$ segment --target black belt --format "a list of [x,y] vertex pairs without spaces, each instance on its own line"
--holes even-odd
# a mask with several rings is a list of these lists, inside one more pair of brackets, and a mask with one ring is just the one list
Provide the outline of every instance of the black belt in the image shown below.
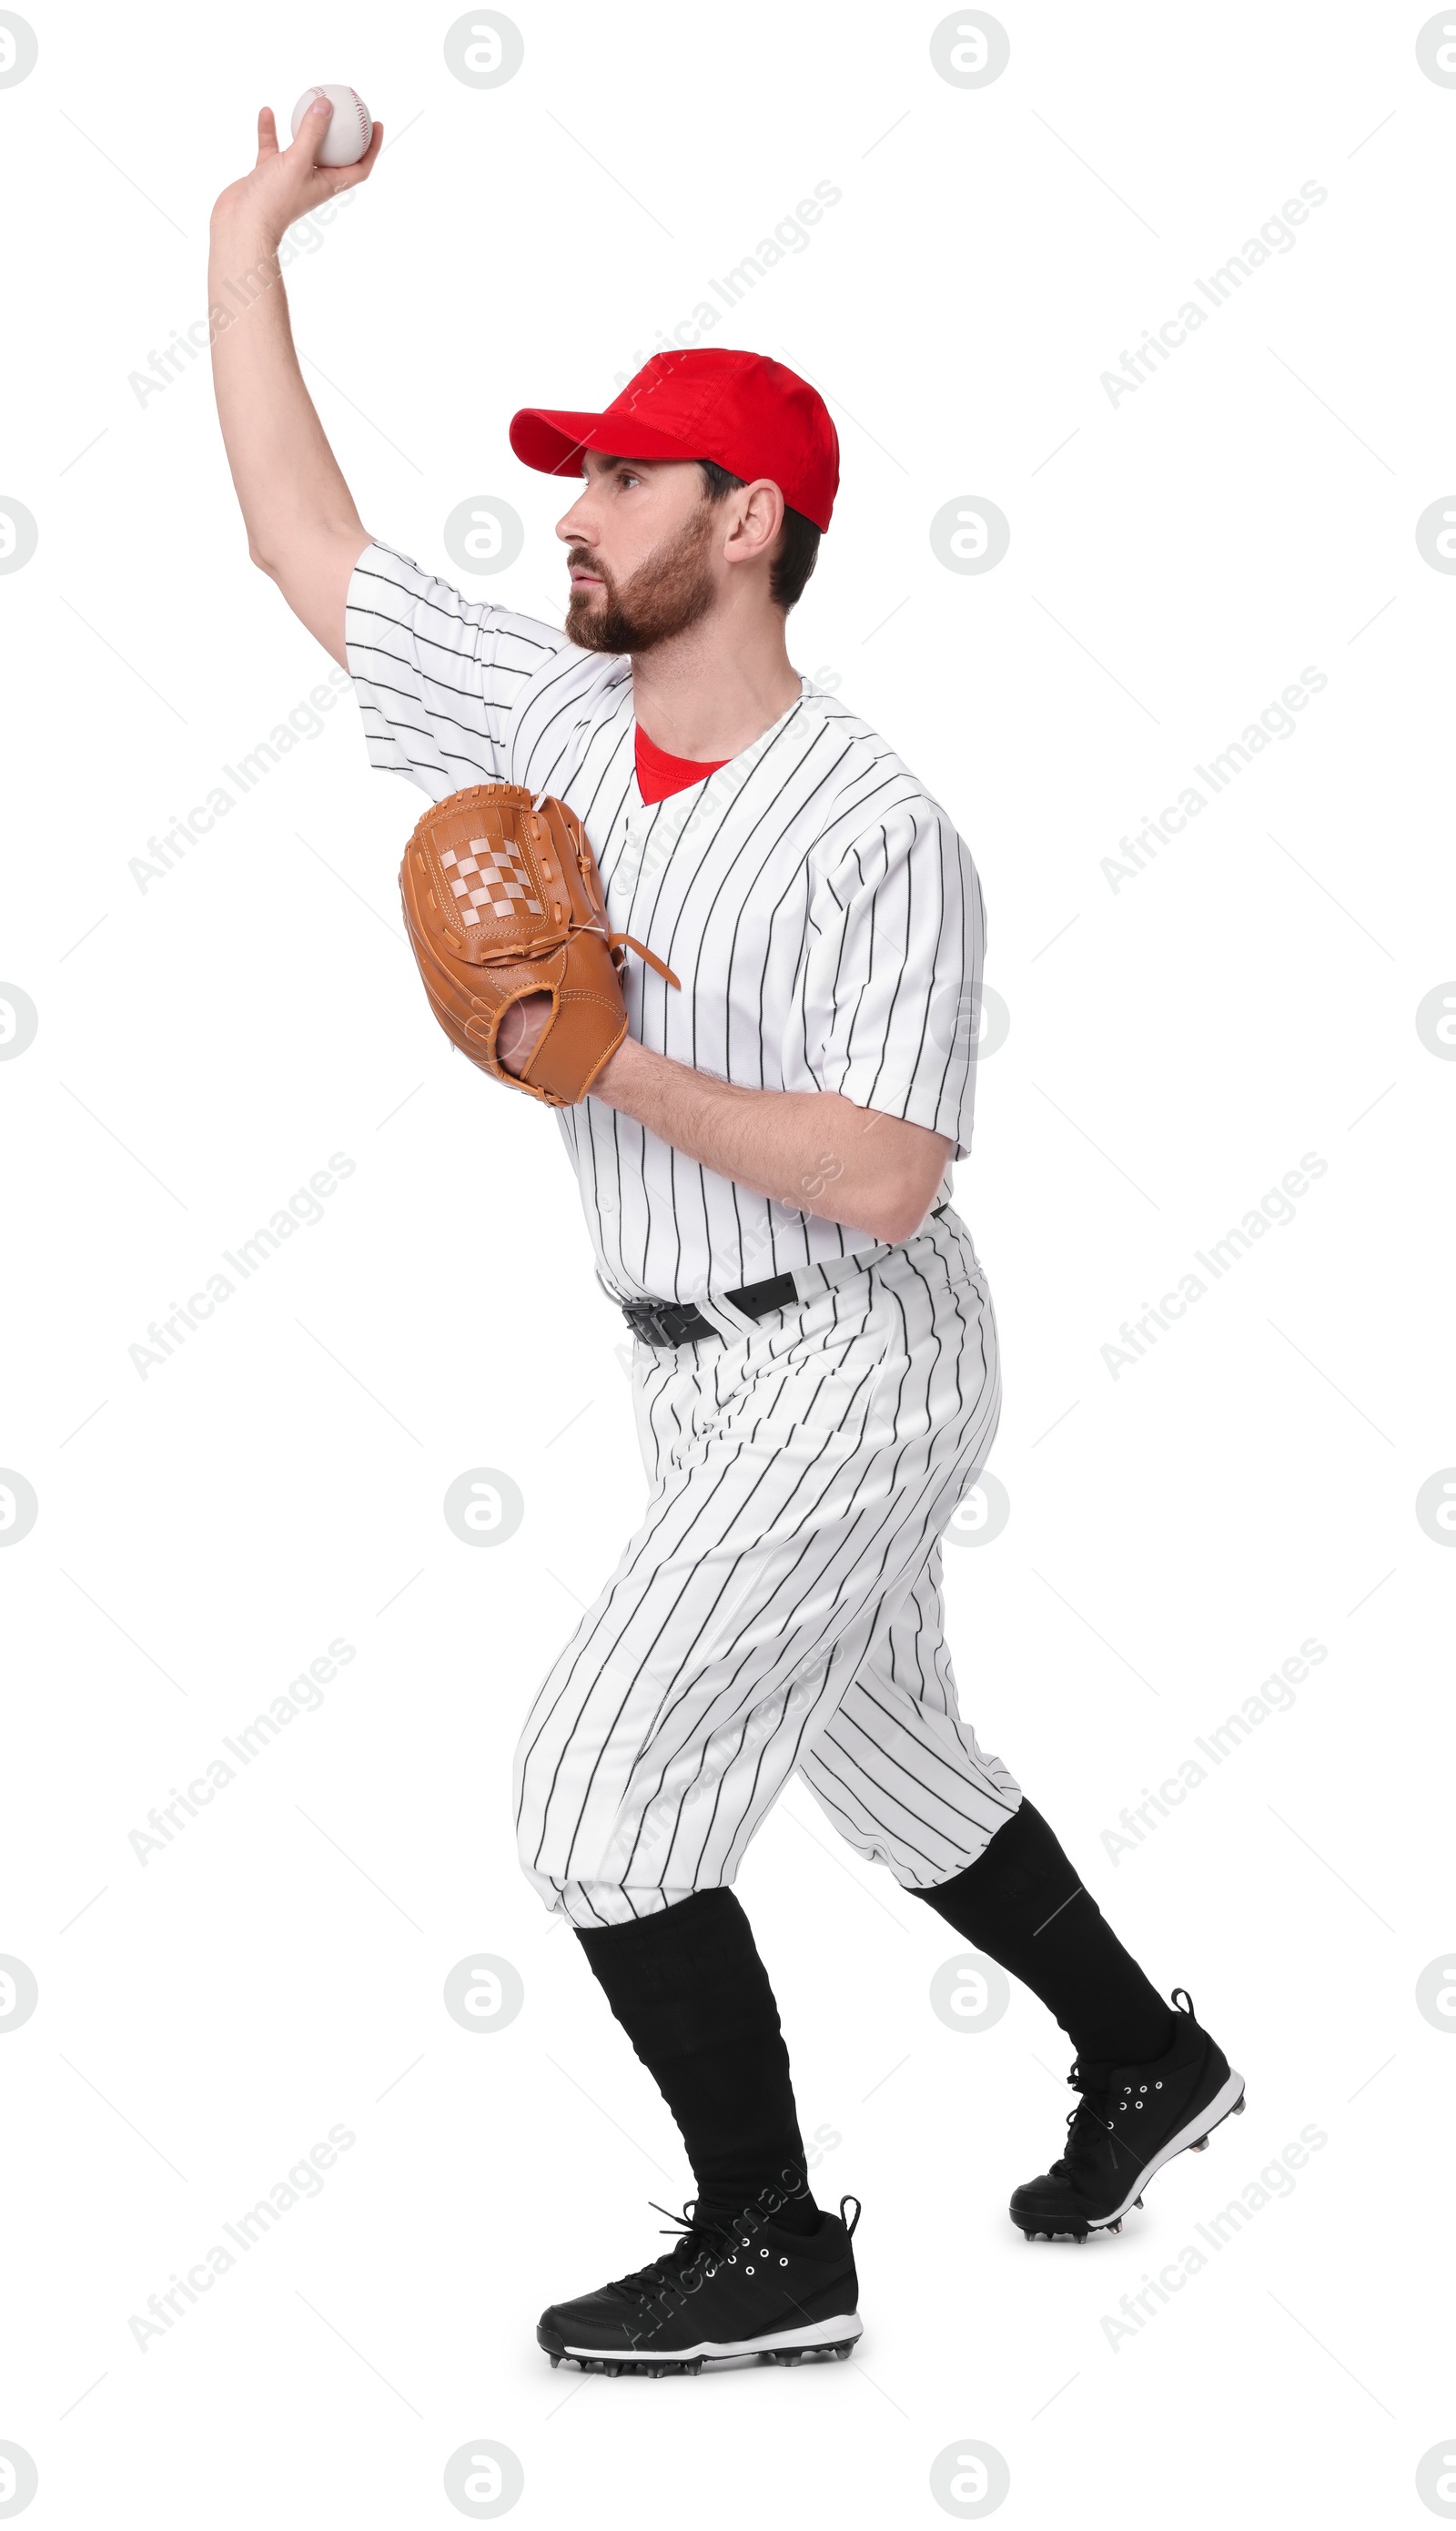
[[[633,1333],[650,1344],[673,1347],[720,1332],[696,1305],[652,1300],[622,1302],[623,1314]],[[795,1306],[800,1297],[794,1275],[786,1272],[726,1294],[727,1301],[756,1321],[775,1309]]]
[[[619,1303],[632,1333],[647,1342],[670,1348],[720,1332],[697,1306],[652,1299]],[[793,1272],[787,1272],[727,1293],[727,1301],[756,1321],[775,1309],[793,1307],[801,1298]],[[933,1219],[949,1208],[941,1204],[929,1217]]]

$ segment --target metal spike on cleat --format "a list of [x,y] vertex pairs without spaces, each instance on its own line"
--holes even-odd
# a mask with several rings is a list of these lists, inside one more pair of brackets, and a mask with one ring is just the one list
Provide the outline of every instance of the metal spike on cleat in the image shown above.
[[1232,2106],[1231,2114],[1242,2114],[1245,2109],[1246,2103],[1245,2095],[1241,2093],[1240,2097]]
[[1208,2135],[1204,2136],[1190,2143],[1188,2150],[1192,2152],[1203,2152],[1208,2148],[1209,2140]]

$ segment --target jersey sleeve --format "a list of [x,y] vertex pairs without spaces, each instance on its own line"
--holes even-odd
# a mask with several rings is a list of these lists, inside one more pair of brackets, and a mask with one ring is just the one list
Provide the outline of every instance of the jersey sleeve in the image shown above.
[[985,928],[980,880],[965,844],[934,804],[924,798],[897,808],[836,852],[834,865],[812,869],[804,1001],[805,1054],[817,1085],[867,1108],[897,1116],[948,1137],[964,1158],[971,1145]]
[[460,591],[386,546],[373,541],[361,556],[352,575],[346,602],[346,656],[363,716],[370,763],[414,781],[434,801],[474,782],[506,779],[510,717],[524,690],[548,659],[567,647],[566,637],[547,624],[487,603],[468,600]]

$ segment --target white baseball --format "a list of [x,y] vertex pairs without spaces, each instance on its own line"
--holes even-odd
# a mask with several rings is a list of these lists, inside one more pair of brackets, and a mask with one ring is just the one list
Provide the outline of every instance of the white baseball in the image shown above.
[[291,133],[295,141],[310,106],[319,98],[326,98],[335,110],[314,154],[315,164],[331,167],[352,166],[362,159],[369,145],[373,127],[369,112],[355,88],[339,84],[320,84],[308,88],[295,106],[291,118]]

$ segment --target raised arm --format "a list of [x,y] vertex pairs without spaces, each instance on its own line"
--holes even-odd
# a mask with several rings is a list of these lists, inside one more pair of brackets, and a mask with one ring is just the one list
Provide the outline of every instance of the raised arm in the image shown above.
[[213,312],[212,368],[220,425],[253,562],[275,581],[292,610],[341,665],[347,665],[344,643],[345,598],[354,565],[369,539],[304,382],[292,337],[277,250],[287,229],[336,194],[367,179],[380,149],[382,129],[375,123],[367,152],[354,167],[322,168],[314,163],[314,148],[327,129],[331,110],[325,101],[311,107],[293,145],[280,151],[272,109],[258,113],[258,156],[253,170],[224,191],[213,207],[209,258],[209,308]]

